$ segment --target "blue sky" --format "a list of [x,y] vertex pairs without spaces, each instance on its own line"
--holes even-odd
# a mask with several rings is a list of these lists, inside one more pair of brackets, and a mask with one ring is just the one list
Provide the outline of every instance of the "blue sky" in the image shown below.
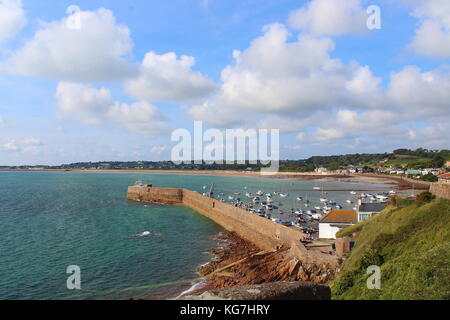
[[[416,1],[375,0],[249,1],[242,0],[94,1],[0,0],[0,165],[31,164],[55,164],[83,161],[170,159],[170,133],[177,128],[192,128],[194,120],[202,120],[207,128],[272,128],[281,130],[280,158],[290,159],[321,155],[363,152],[382,152],[401,147],[447,148],[450,117],[450,6],[446,0]],[[381,30],[368,30],[366,25],[368,5],[378,5],[381,10]],[[67,19],[81,18],[80,29],[68,29]],[[82,12],[70,15],[65,12],[70,5],[77,5]]]

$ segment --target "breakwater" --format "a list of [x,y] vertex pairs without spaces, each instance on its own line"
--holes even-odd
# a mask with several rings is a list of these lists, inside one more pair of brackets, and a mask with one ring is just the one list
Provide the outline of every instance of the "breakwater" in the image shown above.
[[430,192],[439,198],[450,199],[450,184],[442,183],[432,183],[430,187]]
[[260,217],[245,210],[202,195],[191,190],[175,188],[163,188],[148,186],[132,186],[128,187],[127,198],[133,201],[139,201],[158,204],[180,204],[185,205],[216,222],[228,231],[234,232],[244,239],[254,244],[262,250],[273,251],[283,248],[289,248],[291,255],[303,263],[320,264],[328,265],[333,263],[333,259],[326,255],[309,251],[304,247],[300,241],[305,235],[301,232],[276,223],[264,218]]

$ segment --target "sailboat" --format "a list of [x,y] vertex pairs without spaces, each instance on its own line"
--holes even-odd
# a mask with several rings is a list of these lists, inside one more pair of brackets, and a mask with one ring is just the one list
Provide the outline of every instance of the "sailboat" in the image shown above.
[[322,186],[322,196],[319,200],[321,201],[319,202],[327,202],[328,200],[328,199],[324,197],[323,184]]

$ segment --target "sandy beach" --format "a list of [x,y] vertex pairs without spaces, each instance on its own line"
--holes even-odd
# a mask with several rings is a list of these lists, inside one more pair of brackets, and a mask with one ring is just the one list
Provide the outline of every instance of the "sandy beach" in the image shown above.
[[398,176],[394,176],[374,174],[353,174],[349,175],[341,174],[321,174],[306,172],[280,172],[270,175],[263,175],[259,172],[251,171],[236,171],[214,170],[148,170],[130,169],[116,170],[100,169],[96,170],[76,169],[71,170],[57,169],[19,170],[21,169],[5,169],[0,171],[33,172],[71,172],[94,173],[125,173],[148,174],[161,174],[184,175],[198,175],[221,176],[261,177],[262,178],[285,179],[305,181],[314,180],[335,181],[366,184],[387,184],[396,185],[399,190],[409,190],[413,188],[419,190],[428,190],[431,184],[430,182],[420,181],[410,179]]

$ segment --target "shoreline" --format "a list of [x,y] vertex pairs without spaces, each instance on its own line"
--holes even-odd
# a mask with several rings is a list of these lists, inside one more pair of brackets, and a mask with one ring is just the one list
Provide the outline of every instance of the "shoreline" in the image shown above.
[[[276,251],[263,251],[248,241],[243,239],[233,232],[224,231],[215,236],[218,246],[209,250],[213,257],[211,261],[198,267],[197,271],[199,278],[189,289],[182,292],[175,299],[193,295],[200,295],[206,291],[210,291],[267,283],[283,281],[308,281],[323,284],[334,278],[336,271],[337,264],[333,267],[323,268],[321,269],[314,265],[303,264],[291,256],[288,249],[280,249]],[[323,254],[327,254],[325,248]]]
[[414,187],[419,190],[427,190],[434,183],[410,179],[405,177],[374,174],[321,174],[305,172],[281,172],[271,175],[263,175],[259,172],[251,171],[208,170],[156,170],[120,169],[100,169],[96,170],[82,169],[39,169],[35,170],[21,169],[0,169],[0,172],[59,172],[92,173],[122,173],[145,174],[189,175],[223,176],[258,177],[263,178],[280,179],[304,181],[317,180],[339,181],[353,183],[382,184],[396,184],[399,190],[410,190]]

